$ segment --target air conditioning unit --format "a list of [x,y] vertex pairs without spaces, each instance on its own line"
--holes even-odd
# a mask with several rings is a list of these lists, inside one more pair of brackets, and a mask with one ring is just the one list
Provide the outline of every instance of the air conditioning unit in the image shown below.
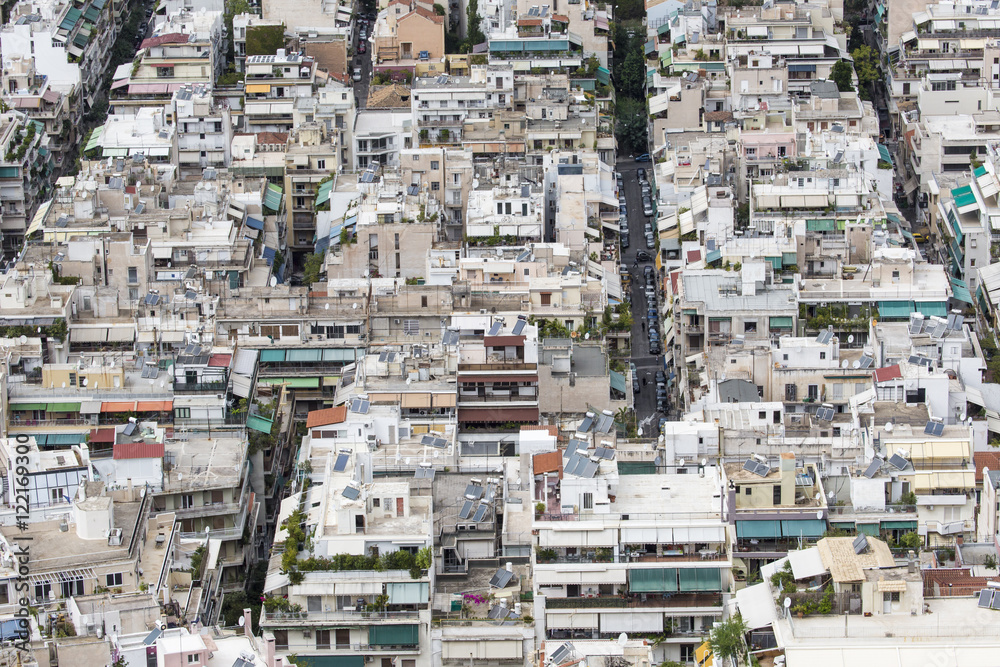
[[302,634],[303,638],[311,638],[312,634],[311,630],[305,629],[303,629]]

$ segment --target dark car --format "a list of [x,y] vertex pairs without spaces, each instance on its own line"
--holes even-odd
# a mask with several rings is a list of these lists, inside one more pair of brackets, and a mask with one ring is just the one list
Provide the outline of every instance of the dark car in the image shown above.
[[620,216],[624,217],[627,216],[627,207],[623,205],[624,206],[620,206]]
[[637,178],[641,181],[645,179],[646,171],[645,169],[641,167],[637,169]]
[[666,376],[664,370],[657,370],[654,377],[657,384],[664,384],[666,380]]
[[623,250],[629,248],[630,244],[629,235],[623,235],[620,239],[620,245]]
[[638,261],[643,262],[648,262],[653,260],[652,256],[646,251],[641,250],[636,253],[636,257]]
[[632,380],[632,384],[633,392],[637,394],[640,393],[640,382],[638,377],[633,376]]
[[358,54],[364,54],[366,53],[366,49],[365,42],[364,44],[363,42],[359,44],[358,49]]
[[662,349],[659,342],[657,341],[651,343],[649,349],[650,354],[659,356],[662,352]]
[[650,266],[645,266],[644,269],[644,273],[647,277],[648,276],[654,275],[655,271],[654,267]]
[[646,153],[643,154],[635,158],[636,163],[637,162],[650,162],[651,158],[650,154]]

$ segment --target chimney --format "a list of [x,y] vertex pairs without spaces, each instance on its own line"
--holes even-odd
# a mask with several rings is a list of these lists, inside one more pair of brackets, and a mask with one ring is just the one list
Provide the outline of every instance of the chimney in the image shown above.
[[909,550],[907,554],[908,572],[912,574],[912,573],[916,573],[918,568],[917,563],[916,555],[913,550]]
[[787,452],[780,455],[780,465],[781,505],[795,505],[795,477],[796,463],[795,454],[791,452]]
[[272,632],[263,633],[263,637],[265,644],[265,667],[276,667],[275,652],[275,638]]
[[252,625],[252,612],[250,608],[243,609],[244,629],[244,633],[246,637],[252,641],[253,640]]

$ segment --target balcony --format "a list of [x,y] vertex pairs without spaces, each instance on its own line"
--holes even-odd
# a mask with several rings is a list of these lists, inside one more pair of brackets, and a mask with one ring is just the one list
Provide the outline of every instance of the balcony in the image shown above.
[[412,623],[419,620],[419,611],[396,611],[376,612],[358,611],[345,609],[336,611],[310,612],[303,611],[297,612],[269,611],[265,607],[262,611],[261,624],[273,627],[285,627],[311,625],[321,625],[337,623],[347,623],[364,625],[394,623]]
[[192,393],[223,393],[226,391],[228,382],[191,383],[183,382],[173,384],[174,392],[179,394]]
[[717,592],[701,592],[699,593],[633,593],[621,595],[616,595],[570,598],[546,598],[546,609],[601,608],[651,608],[674,607],[694,608],[705,607],[722,607],[722,594]]

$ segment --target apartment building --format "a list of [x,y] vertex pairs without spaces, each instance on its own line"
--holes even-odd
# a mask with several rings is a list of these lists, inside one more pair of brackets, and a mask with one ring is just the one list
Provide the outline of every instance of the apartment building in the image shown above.
[[4,251],[13,251],[20,248],[29,232],[38,204],[46,194],[48,178],[52,170],[52,157],[49,149],[50,137],[45,133],[43,124],[17,112],[8,111],[0,117],[0,147],[4,156],[0,164],[0,205],[2,212],[0,230]]
[[209,87],[183,87],[175,92],[172,99],[173,116],[178,129],[176,133],[178,164],[182,174],[201,174],[205,168],[224,169],[231,161],[231,148],[233,136],[231,113],[228,105],[215,102]]
[[295,100],[312,97],[316,80],[316,61],[311,57],[288,52],[279,48],[274,55],[255,55],[246,57],[244,112],[246,130],[253,132],[287,132],[292,130]]
[[[66,156],[77,142],[78,131],[70,104],[70,94],[61,91],[36,71],[34,60],[16,57],[7,62],[2,79],[3,88],[8,106],[21,112],[31,120],[41,124],[49,140],[43,148],[51,154],[51,162],[47,164],[43,153],[39,155],[40,163],[37,174],[47,183],[62,173]],[[50,173],[44,173],[48,166]]]

